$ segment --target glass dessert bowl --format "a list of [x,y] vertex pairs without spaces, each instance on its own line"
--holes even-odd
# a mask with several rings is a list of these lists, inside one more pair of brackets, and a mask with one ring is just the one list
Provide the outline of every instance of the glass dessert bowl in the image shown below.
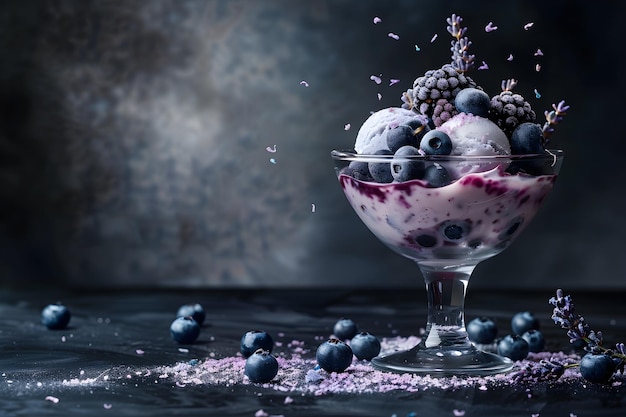
[[[348,201],[357,214],[374,235],[394,251],[416,262],[426,284],[428,308],[426,331],[420,343],[411,349],[380,356],[372,360],[372,365],[381,370],[438,375],[485,375],[505,372],[514,366],[510,359],[477,349],[468,339],[464,318],[464,300],[470,278],[475,267],[482,261],[496,255],[509,246],[530,222],[553,187],[563,160],[563,151],[549,150],[542,154],[481,156],[389,155],[366,155],[348,151],[332,151],[338,179]],[[421,170],[420,179],[382,183],[367,178],[368,170],[376,169],[377,164],[386,167],[389,163],[392,171]]]

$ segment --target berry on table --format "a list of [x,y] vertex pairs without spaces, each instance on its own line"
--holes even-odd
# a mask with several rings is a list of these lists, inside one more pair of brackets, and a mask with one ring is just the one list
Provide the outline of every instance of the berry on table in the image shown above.
[[357,334],[358,330],[356,323],[352,320],[347,318],[340,318],[335,324],[333,328],[333,334],[337,339],[344,340],[348,340],[353,338]]
[[420,142],[420,149],[427,155],[449,155],[452,150],[452,142],[449,136],[445,132],[438,130],[430,130],[423,136]]
[[177,342],[181,344],[189,344],[194,342],[198,337],[200,333],[200,326],[190,315],[185,317],[178,317],[171,323],[170,328],[170,333],[173,339]]
[[489,344],[495,341],[498,331],[496,323],[490,318],[486,317],[479,317],[473,319],[467,324],[466,329],[469,338],[472,342],[480,344]]
[[539,320],[531,312],[525,311],[523,312],[519,312],[514,315],[511,321],[511,327],[513,334],[522,336],[521,335],[530,330],[539,330],[540,326]]
[[205,311],[201,305],[197,303],[193,304],[187,304],[180,306],[177,312],[176,317],[182,317],[191,316],[201,327],[204,322],[206,315]]
[[71,318],[71,313],[67,307],[59,303],[47,305],[42,311],[41,314],[41,321],[43,325],[52,330],[58,330],[65,329],[69,323]]
[[545,339],[541,331],[533,329],[534,330],[529,330],[522,334],[522,338],[528,343],[529,347],[529,351],[534,353],[541,352],[545,346]]
[[589,382],[598,383],[607,383],[616,369],[616,364],[612,357],[609,355],[601,353],[598,354],[594,353],[587,353],[581,360],[579,365],[581,376]]
[[351,339],[350,346],[352,350],[354,355],[360,360],[370,360],[375,357],[380,353],[381,347],[380,341],[373,335],[367,332],[360,332]]
[[517,335],[507,335],[502,339],[498,342],[497,349],[498,354],[502,356],[507,357],[514,361],[522,360],[526,358],[529,352],[529,345],[521,336]]
[[454,100],[454,105],[459,112],[468,113],[482,117],[487,117],[491,106],[491,100],[488,94],[477,88],[466,88],[459,91]]
[[353,352],[351,348],[344,342],[335,338],[331,338],[319,345],[316,351],[316,358],[320,367],[328,372],[344,372],[352,362]]
[[247,358],[244,369],[245,375],[249,378],[251,382],[258,383],[266,383],[271,381],[278,373],[278,363],[275,357],[267,350],[259,349]]
[[259,349],[267,351],[272,352],[273,347],[274,343],[273,339],[270,334],[265,331],[261,330],[253,330],[245,333],[242,337],[240,343],[240,351],[244,357],[248,358]]

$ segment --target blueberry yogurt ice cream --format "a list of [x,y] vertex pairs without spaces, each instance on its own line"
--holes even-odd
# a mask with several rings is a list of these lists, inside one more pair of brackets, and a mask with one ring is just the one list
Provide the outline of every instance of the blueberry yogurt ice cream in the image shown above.
[[349,202],[362,220],[375,235],[394,250],[421,263],[449,263],[450,258],[476,262],[494,255],[508,246],[535,214],[552,188],[562,159],[562,152],[547,149],[548,138],[569,107],[562,102],[545,112],[546,119],[543,124],[538,123],[535,113],[527,101],[513,90],[518,82],[514,80],[503,80],[500,92],[492,97],[465,74],[473,67],[474,58],[468,51],[469,41],[464,37],[465,29],[460,27],[461,18],[454,14],[448,21],[448,31],[452,36],[452,62],[418,77],[411,88],[404,93],[401,106],[382,109],[372,114],[359,129],[353,151],[334,154],[344,162],[338,169],[338,177]]

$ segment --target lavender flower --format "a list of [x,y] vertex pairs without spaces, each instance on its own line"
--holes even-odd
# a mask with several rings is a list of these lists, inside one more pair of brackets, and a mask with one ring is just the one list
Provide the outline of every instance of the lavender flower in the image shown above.
[[565,116],[570,107],[569,105],[566,105],[564,99],[557,104],[552,104],[553,110],[549,111],[544,111],[544,113],[546,120],[542,128],[544,138],[546,143],[548,142],[548,138],[554,131],[554,126],[563,120],[563,116]]
[[474,67],[475,55],[469,54],[469,49],[472,43],[465,35],[467,28],[460,25],[463,19],[455,14],[452,14],[451,18],[447,18],[447,31],[456,39],[451,42],[452,64],[458,72],[465,73]]
[[603,337],[602,332],[591,330],[583,317],[575,312],[574,304],[570,295],[564,295],[562,289],[558,289],[556,293],[556,297],[551,297],[549,303],[554,306],[552,317],[553,321],[562,328],[566,330],[571,344],[580,341],[586,343],[585,350],[595,354],[605,354],[610,356],[619,362],[618,369],[623,371],[624,363],[626,360],[626,346],[622,343],[617,343],[614,350],[603,347]]
[[511,374],[511,378],[515,383],[545,381],[553,381],[559,379],[563,374],[567,365],[561,363],[555,359],[545,360],[545,359],[535,363],[530,363]]

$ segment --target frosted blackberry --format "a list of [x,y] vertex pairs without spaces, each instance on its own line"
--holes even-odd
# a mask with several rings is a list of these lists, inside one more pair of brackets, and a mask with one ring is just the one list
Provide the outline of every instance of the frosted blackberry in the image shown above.
[[518,125],[527,122],[535,122],[536,118],[536,114],[532,109],[530,104],[525,100],[523,96],[512,91],[517,84],[516,80],[511,79],[502,81],[502,92],[491,98],[491,108],[489,112],[489,118],[501,128],[509,138],[514,130]]
[[433,70],[428,70],[424,75],[417,78],[413,83],[413,87],[405,92],[402,97],[403,103],[402,107],[406,109],[410,109],[431,119],[437,127],[458,113],[454,104],[454,100],[459,91],[467,87],[479,88],[471,78],[460,72],[451,64],[445,64],[441,68]]

